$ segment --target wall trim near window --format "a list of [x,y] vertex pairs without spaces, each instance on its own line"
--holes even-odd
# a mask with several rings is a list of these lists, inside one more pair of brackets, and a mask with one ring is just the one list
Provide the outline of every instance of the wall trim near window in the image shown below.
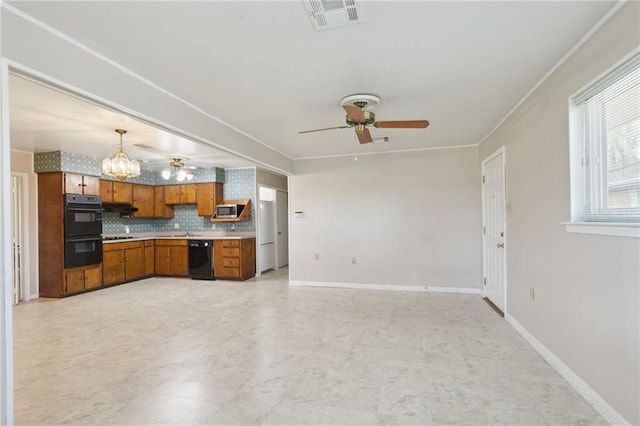
[[601,222],[564,222],[560,225],[564,225],[566,232],[575,233],[590,234],[611,236],[637,238],[640,238],[640,223],[623,223]]

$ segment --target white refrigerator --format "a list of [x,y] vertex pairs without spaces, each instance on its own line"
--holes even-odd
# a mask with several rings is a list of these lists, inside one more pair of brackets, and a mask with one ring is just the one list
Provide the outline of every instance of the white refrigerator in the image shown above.
[[261,200],[259,203],[259,224],[258,229],[259,259],[259,271],[261,272],[275,268],[275,232],[274,209],[273,202]]

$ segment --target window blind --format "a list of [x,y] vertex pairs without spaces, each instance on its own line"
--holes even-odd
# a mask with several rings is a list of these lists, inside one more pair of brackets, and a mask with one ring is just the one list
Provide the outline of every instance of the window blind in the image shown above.
[[640,222],[640,54],[637,54],[605,77],[573,99],[580,112],[583,134],[583,205],[581,217],[575,219],[585,221]]

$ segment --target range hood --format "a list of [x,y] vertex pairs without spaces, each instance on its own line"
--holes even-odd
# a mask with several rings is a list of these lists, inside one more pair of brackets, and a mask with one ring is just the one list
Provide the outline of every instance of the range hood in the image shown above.
[[129,203],[103,203],[102,206],[104,212],[117,212],[124,215],[137,212],[138,208],[133,206]]

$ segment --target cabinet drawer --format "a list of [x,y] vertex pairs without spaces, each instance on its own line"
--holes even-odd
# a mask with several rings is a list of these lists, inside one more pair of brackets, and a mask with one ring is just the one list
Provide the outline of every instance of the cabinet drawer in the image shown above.
[[222,253],[223,257],[239,257],[240,255],[240,249],[238,248],[223,248]]
[[227,277],[240,277],[240,269],[238,268],[227,267],[223,268],[220,274],[220,276]]
[[238,258],[231,258],[225,257],[223,260],[223,266],[226,267],[239,267],[240,261],[240,259]]
[[224,247],[240,247],[240,241],[238,240],[223,240],[222,245]]
[[133,242],[123,242],[109,243],[103,244],[103,251],[113,251],[130,249],[139,248],[143,247],[143,241],[135,241]]
[[155,244],[154,240],[146,240],[145,239],[144,244],[145,247],[154,246]]
[[155,241],[155,245],[158,246],[187,246],[187,240],[185,239],[158,239],[156,240]]

